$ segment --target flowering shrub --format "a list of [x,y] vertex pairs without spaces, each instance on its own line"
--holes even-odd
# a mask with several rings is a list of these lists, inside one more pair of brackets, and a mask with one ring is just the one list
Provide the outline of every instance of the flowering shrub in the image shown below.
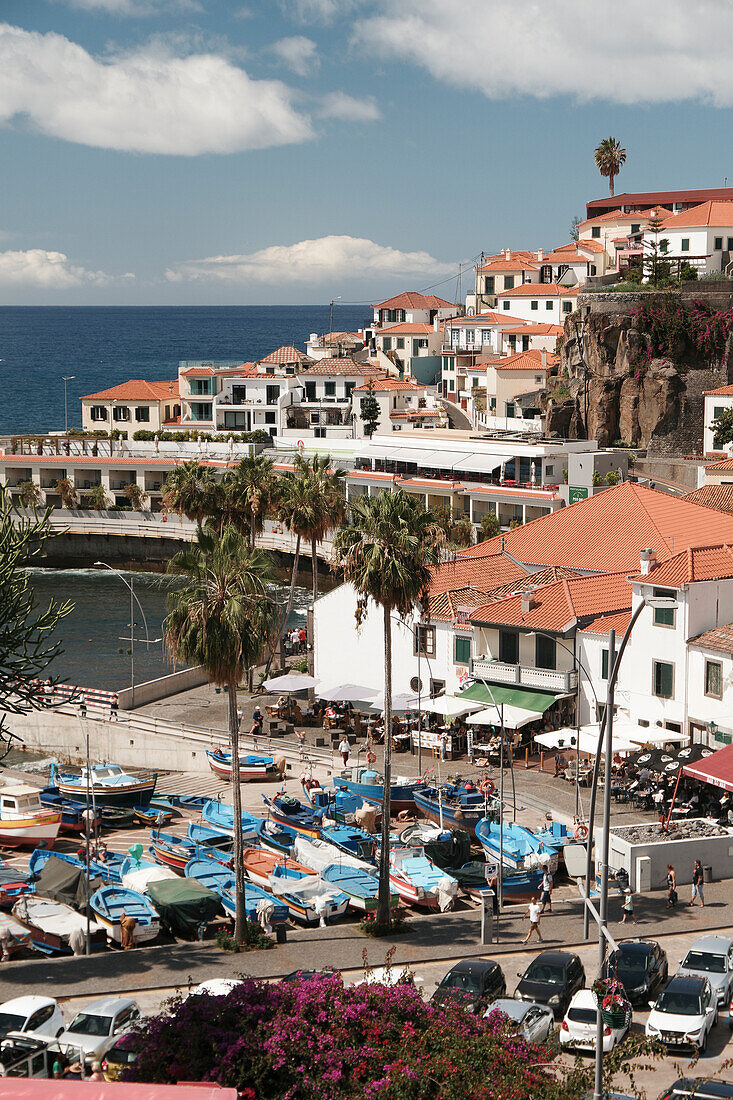
[[636,366],[658,358],[674,357],[679,354],[680,345],[690,345],[704,361],[716,365],[721,364],[727,339],[733,327],[733,310],[713,310],[702,301],[694,300],[688,310],[673,302],[661,304],[647,301],[631,312],[637,328],[647,339],[645,349],[635,356]]
[[623,985],[618,979],[614,978],[596,979],[591,989],[602,1009],[610,1011],[627,1009],[629,1005]]
[[461,1100],[579,1100],[589,1088],[588,1072],[573,1068],[565,1076],[548,1068],[549,1052],[510,1034],[512,1026],[500,1012],[493,1012],[485,1019],[469,1015],[456,1003],[438,1007],[426,1004],[413,985],[364,985],[344,987],[339,973],[271,984],[247,978],[226,996],[194,996],[174,1005],[169,1013],[146,1021],[145,1028],[128,1040],[139,1056],[125,1071],[125,1080],[156,1083],[203,1081],[237,1088],[249,1100]]
[[410,931],[405,910],[400,905],[392,910],[389,924],[381,924],[376,921],[376,911],[367,912],[359,922],[359,927],[365,934],[377,937],[397,933],[402,933]]

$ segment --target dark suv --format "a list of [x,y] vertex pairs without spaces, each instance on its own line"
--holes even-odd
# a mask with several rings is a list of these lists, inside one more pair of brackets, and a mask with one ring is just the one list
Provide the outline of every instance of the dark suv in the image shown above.
[[616,977],[623,984],[626,995],[632,1006],[637,1007],[641,1006],[646,1007],[649,1000],[657,997],[668,979],[668,962],[666,954],[657,942],[636,940],[620,943],[617,949],[606,959],[603,969],[603,977]]
[[520,980],[514,995],[519,999],[544,1004],[552,1010],[556,1018],[562,1018],[575,992],[585,987],[586,978],[584,968],[578,955],[549,949],[542,952],[534,958],[524,973],[518,973]]
[[490,1002],[506,993],[506,981],[501,967],[494,960],[476,959],[466,959],[455,964],[441,981],[431,998],[432,1003],[440,1005],[450,1000],[460,1000],[468,1011],[475,1013],[483,1013]]

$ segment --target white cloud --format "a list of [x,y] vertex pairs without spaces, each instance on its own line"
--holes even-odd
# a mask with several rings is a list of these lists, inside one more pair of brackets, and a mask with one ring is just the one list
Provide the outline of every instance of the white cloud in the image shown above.
[[355,28],[354,41],[369,42],[373,56],[388,55],[420,64],[438,79],[459,87],[478,90],[493,100],[513,96],[548,97],[565,94],[581,100],[600,99],[621,104],[698,100],[720,107],[733,105],[733,68],[730,64],[729,45],[733,37],[733,5],[727,0],[707,0],[699,5],[683,0],[618,0],[609,6],[584,0],[486,0],[469,5],[463,0],[401,0],[399,8],[390,0],[380,0],[381,13],[362,20]]
[[320,66],[320,60],[318,56],[316,43],[307,37],[301,36],[285,37],[274,43],[271,48],[272,52],[289,68],[298,75],[305,76]]
[[365,122],[376,121],[382,117],[379,109],[373,99],[357,99],[343,92],[334,92],[326,95],[322,98],[318,113],[321,118],[331,118],[357,122]]
[[119,16],[147,16],[175,11],[192,12],[198,12],[202,10],[201,5],[195,0],[65,0],[70,7],[81,10]]
[[348,16],[363,0],[281,0],[282,5],[288,13],[292,14],[302,22],[319,22],[328,23],[340,16]]
[[144,153],[187,155],[235,152],[301,142],[313,136],[309,118],[293,108],[291,90],[280,81],[254,80],[225,57],[210,52],[179,56],[159,40],[145,48],[101,60],[61,35],[30,32],[0,23],[0,123],[27,120],[33,128],[48,135],[89,146]]
[[425,251],[405,252],[367,239],[333,235],[313,240],[306,240],[289,245],[275,245],[248,254],[217,256],[183,262],[166,271],[166,278],[171,282],[192,281],[271,284],[317,284],[325,280],[364,281],[370,278],[388,279],[395,277],[430,277],[455,271],[456,265],[439,261]]
[[[101,271],[92,271],[70,263],[64,253],[39,249],[31,249],[23,251],[8,251],[0,252],[0,287],[30,287],[49,290],[61,290],[89,285],[105,286],[114,281],[112,277]],[[135,278],[130,273],[122,277],[128,279]]]

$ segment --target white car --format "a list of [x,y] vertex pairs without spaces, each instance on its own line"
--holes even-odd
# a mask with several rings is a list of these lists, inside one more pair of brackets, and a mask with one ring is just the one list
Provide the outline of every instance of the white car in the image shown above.
[[218,978],[205,981],[201,983],[187,994],[185,1000],[189,997],[198,995],[221,996],[227,996],[233,989],[242,984],[242,980],[223,978]]
[[505,1014],[515,1026],[512,1033],[522,1036],[529,1043],[542,1043],[546,1041],[554,1028],[554,1014],[548,1007],[538,1004],[525,1002],[509,998],[498,998],[485,1011],[484,1016],[487,1017],[497,1010]]
[[77,1057],[83,1055],[85,1062],[100,1060],[121,1034],[131,1030],[140,1017],[140,1008],[134,1000],[120,997],[103,997],[87,1005],[78,1012],[68,1027],[58,1038],[58,1046]]
[[718,1016],[717,998],[708,979],[703,977],[675,976],[667,985],[656,1002],[650,1002],[651,1009],[645,1029],[646,1037],[656,1039],[670,1047],[691,1048],[700,1055],[705,1052],[710,1032],[717,1022]]
[[0,1004],[0,1038],[10,1032],[20,1032],[42,1038],[55,1038],[64,1031],[65,1023],[63,1014],[55,999],[41,996],[31,995],[15,998]]
[[[595,998],[590,989],[584,989],[575,993],[560,1026],[559,1039],[562,1046],[580,1050],[595,1051],[597,1038],[597,1007]],[[625,1038],[629,1030],[631,1021],[630,1010],[624,1024],[621,1028],[613,1028],[605,1024],[603,1026],[602,1048],[604,1053],[608,1053]]]

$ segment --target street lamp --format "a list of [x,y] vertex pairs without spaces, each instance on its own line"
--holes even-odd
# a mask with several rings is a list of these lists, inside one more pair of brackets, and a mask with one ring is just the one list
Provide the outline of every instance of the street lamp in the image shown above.
[[64,384],[65,417],[65,434],[68,434],[68,399],[67,395],[68,391],[68,381],[75,379],[75,376],[62,376]]
[[333,332],[333,312],[335,301],[340,301],[342,296],[339,295],[331,299],[330,304],[330,312],[329,331],[329,335],[332,336]]
[[[128,589],[130,593],[130,626],[131,682],[131,697],[130,706],[134,707],[135,676],[134,669],[134,645],[135,641],[134,634],[134,609],[133,600],[137,605],[141,613],[145,629],[146,638],[137,640],[142,644],[149,646],[163,640],[159,637],[150,640],[147,622],[143,608],[134,590],[132,583],[127,581],[121,572],[115,569],[108,564],[97,560],[93,565],[105,568],[117,576]],[[125,637],[120,640],[129,640]]]

